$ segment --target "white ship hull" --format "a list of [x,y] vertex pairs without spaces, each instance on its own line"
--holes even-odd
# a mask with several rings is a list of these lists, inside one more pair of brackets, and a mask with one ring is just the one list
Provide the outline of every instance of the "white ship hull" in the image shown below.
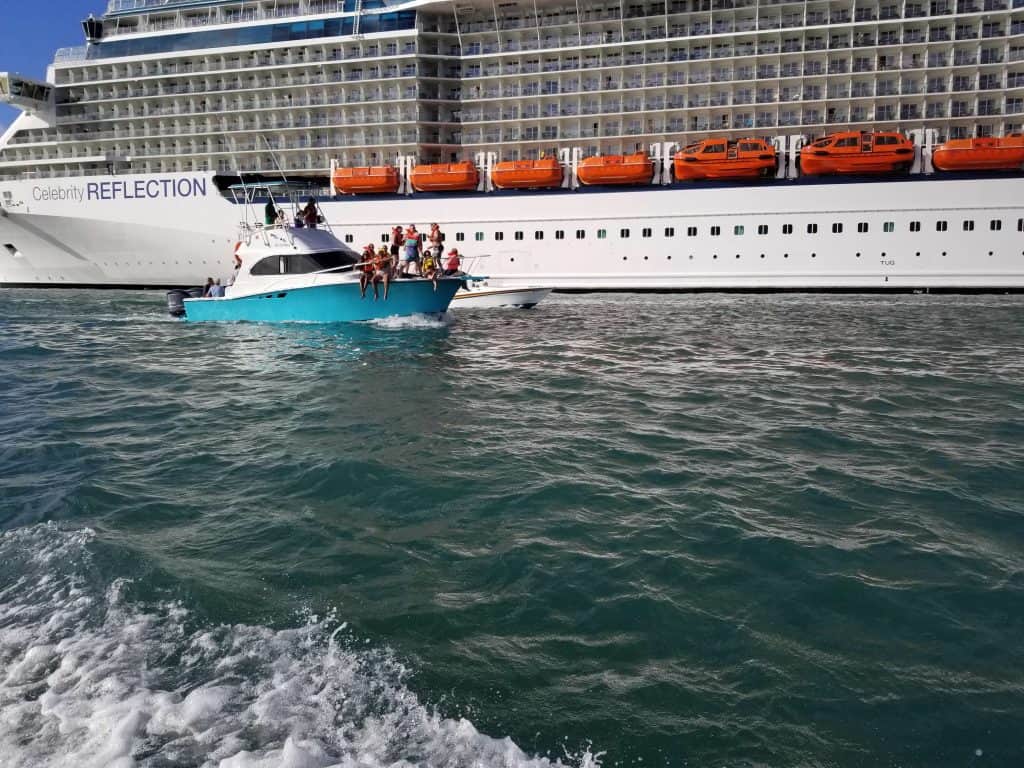
[[[441,223],[448,241],[469,257],[487,254],[487,275],[507,287],[547,287],[572,290],[1024,290],[1024,176],[977,179],[919,178],[885,181],[822,183],[777,181],[760,185],[644,187],[618,191],[567,191],[342,198],[322,202],[322,208],[335,232],[354,248],[383,241],[393,225]],[[0,286],[183,286],[230,275],[236,231],[245,211],[219,193],[210,176],[178,174],[161,176],[157,187],[152,176],[116,176],[97,181],[78,178],[0,183]]]

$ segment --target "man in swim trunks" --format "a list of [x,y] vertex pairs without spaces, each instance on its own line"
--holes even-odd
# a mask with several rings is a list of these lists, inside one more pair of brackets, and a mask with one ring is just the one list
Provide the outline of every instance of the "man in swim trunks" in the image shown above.
[[375,269],[375,252],[373,243],[369,243],[364,248],[357,267],[360,271],[360,288],[361,298],[365,298],[366,290],[374,275]]
[[392,259],[387,249],[382,245],[378,250],[374,262],[374,266],[375,270],[372,278],[372,282],[374,293],[374,300],[378,300],[378,284],[383,282],[384,290],[384,301],[388,298]]

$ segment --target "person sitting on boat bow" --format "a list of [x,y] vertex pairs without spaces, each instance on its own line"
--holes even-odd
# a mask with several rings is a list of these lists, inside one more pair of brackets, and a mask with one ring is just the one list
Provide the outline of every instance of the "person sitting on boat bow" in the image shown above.
[[375,271],[375,251],[373,243],[369,243],[364,247],[358,264],[356,265],[360,271],[360,277],[359,281],[361,297],[365,299],[366,288],[370,283]]
[[378,250],[374,262],[374,272],[372,278],[372,282],[374,293],[374,300],[378,300],[378,284],[383,282],[384,290],[384,300],[387,300],[389,291],[389,285],[392,267],[392,258],[387,248],[382,245]]
[[437,291],[437,282],[439,270],[439,266],[438,261],[434,254],[433,249],[429,249],[422,257],[421,272],[421,276],[432,281],[434,290]]
[[451,276],[459,273],[461,265],[461,258],[457,249],[458,248],[452,248],[448,253],[448,259],[443,274],[446,276]]

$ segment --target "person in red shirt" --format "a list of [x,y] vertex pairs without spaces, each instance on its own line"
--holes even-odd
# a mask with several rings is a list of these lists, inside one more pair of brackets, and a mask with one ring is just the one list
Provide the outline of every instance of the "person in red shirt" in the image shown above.
[[443,274],[446,276],[450,276],[456,274],[460,271],[461,263],[461,259],[457,249],[454,248],[448,252],[448,257]]
[[372,279],[375,272],[375,246],[371,243],[365,246],[361,255],[358,265],[360,272],[360,287],[361,297],[365,299],[366,290]]

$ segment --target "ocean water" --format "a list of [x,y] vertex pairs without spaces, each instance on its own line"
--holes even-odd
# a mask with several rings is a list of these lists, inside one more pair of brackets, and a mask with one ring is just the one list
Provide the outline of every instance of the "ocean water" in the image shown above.
[[627,295],[555,296],[532,311],[463,311],[444,319],[341,326],[188,326],[165,317],[160,293],[0,291],[0,764],[5,768],[427,766],[708,766],[1019,766],[1024,764],[1024,301],[1020,297]]

